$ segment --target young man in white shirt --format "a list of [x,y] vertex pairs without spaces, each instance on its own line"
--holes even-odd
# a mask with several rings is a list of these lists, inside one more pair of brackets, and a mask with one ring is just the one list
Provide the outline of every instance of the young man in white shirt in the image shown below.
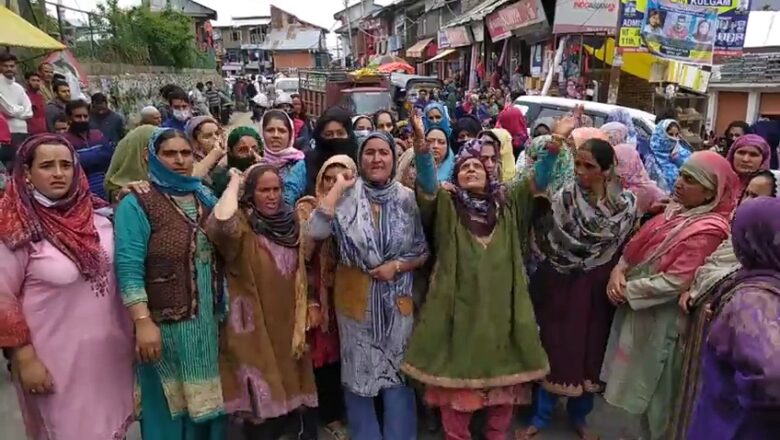
[[24,87],[15,81],[17,57],[9,52],[0,53],[0,87],[0,110],[6,116],[12,139],[10,147],[1,147],[0,152],[0,158],[5,164],[13,161],[16,149],[28,136],[27,120],[33,116],[33,111],[31,103]]

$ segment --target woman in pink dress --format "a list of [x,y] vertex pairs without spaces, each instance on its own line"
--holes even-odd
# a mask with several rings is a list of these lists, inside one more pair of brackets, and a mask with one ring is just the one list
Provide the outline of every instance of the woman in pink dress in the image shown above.
[[117,291],[113,268],[114,241],[112,225],[106,216],[105,202],[91,195],[87,178],[78,162],[75,150],[63,137],[43,133],[32,137],[20,147],[5,195],[0,202],[0,346],[10,354],[15,383],[29,438],[39,440],[98,440],[123,439],[133,415],[133,341],[130,319]]

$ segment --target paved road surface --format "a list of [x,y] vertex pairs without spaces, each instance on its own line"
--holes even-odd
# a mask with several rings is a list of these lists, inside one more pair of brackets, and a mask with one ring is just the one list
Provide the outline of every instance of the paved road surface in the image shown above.
[[[598,398],[596,408],[590,420],[593,429],[600,434],[603,440],[622,440],[637,439],[637,423],[634,417],[628,415],[605,404],[602,400]],[[10,380],[4,361],[0,361],[0,440],[25,440],[24,429],[18,406],[15,392]],[[576,440],[577,436],[567,427],[564,409],[560,405],[554,425],[536,437],[540,440]],[[231,127],[251,124],[250,113],[238,113],[233,116]],[[127,440],[141,440],[137,425],[130,430]],[[431,440],[444,438],[441,434],[435,434],[421,433],[420,440]]]

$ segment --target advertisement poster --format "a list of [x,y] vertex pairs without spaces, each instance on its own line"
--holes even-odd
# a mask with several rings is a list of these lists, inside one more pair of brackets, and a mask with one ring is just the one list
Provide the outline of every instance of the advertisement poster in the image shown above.
[[[741,56],[747,27],[750,0],[676,0],[663,3],[672,5],[672,8],[703,9],[711,8],[717,10],[717,18],[712,53],[717,62],[718,57]],[[646,23],[646,11],[659,8],[653,6],[647,7],[651,4],[657,5],[661,0],[621,0],[621,8],[619,24],[618,45],[625,51],[647,51],[642,34],[643,28]],[[670,26],[675,24],[669,21]],[[666,20],[664,16],[664,23],[666,26]],[[692,33],[696,34],[696,28]]]
[[642,25],[641,34],[643,42],[650,52],[662,58],[683,61],[696,64],[712,64],[715,35],[718,25],[718,19],[717,10],[713,8],[677,4],[670,0],[647,0],[647,7]]

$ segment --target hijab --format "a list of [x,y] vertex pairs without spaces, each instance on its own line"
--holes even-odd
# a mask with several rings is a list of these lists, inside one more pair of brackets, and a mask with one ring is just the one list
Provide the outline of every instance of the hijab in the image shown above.
[[531,135],[535,137],[536,135],[535,133],[538,127],[543,126],[547,128],[549,133],[547,134],[552,134],[556,122],[554,117],[543,117],[541,118],[537,118],[532,126]]
[[[732,165],[732,169],[737,170],[734,166],[734,158],[736,154],[741,148],[752,147],[758,150],[762,157],[762,162],[758,171],[769,169],[771,156],[771,151],[769,145],[761,136],[754,134],[745,134],[734,141],[728,151],[726,158],[728,162]],[[738,173],[743,189],[747,186],[753,174],[741,175]]]
[[600,130],[607,136],[608,140],[613,147],[620,144],[624,144],[628,143],[628,136],[629,132],[627,127],[623,123],[617,122],[608,122],[600,127]]
[[507,183],[514,179],[516,172],[514,165],[515,160],[511,135],[507,130],[500,128],[496,128],[485,132],[488,133],[492,133],[494,138],[499,142],[500,148],[496,155],[496,159],[499,172],[497,176],[500,182]]
[[241,204],[249,213],[248,218],[250,225],[255,233],[262,236],[283,247],[294,248],[298,246],[299,240],[299,230],[295,215],[295,211],[280,198],[280,204],[277,212],[269,215],[263,213],[255,206],[254,195],[260,177],[267,172],[271,172],[280,179],[280,187],[282,187],[282,179],[278,168],[270,164],[257,164],[248,169],[244,186],[244,191],[240,199]]
[[512,142],[513,152],[519,153],[525,146],[528,136],[528,128],[526,119],[522,111],[518,108],[512,105],[509,105],[498,115],[496,127],[505,129],[511,134]]
[[198,116],[190,118],[186,123],[184,130],[186,136],[192,146],[198,157],[198,159],[202,159],[206,154],[197,142],[195,131],[196,132],[200,126],[206,123],[213,123],[218,126],[219,126],[216,120],[209,116]]
[[[574,180],[574,162],[572,153],[570,148],[564,147],[560,149],[549,177],[549,182],[547,188],[547,193],[552,195]],[[534,167],[534,163],[549,154],[547,150],[547,144],[553,142],[553,137],[549,134],[535,137],[529,147],[525,152],[525,162],[524,167],[520,174],[522,178],[529,176]]]
[[[88,180],[73,146],[60,136],[52,134],[38,134],[28,138],[19,148],[4,195],[0,200],[0,239],[12,252],[45,239],[76,265],[80,273],[89,281],[97,294],[104,295],[108,292],[108,274],[111,269],[108,258],[101,244],[99,234],[94,224],[94,215],[97,210],[107,207],[106,203],[91,193]],[[33,161],[36,149],[43,144],[54,144],[66,146],[72,156],[74,173],[71,185],[64,197],[58,200],[50,200],[27,182],[25,166]]]
[[608,136],[601,130],[596,128],[590,127],[580,127],[573,130],[571,135],[574,141],[575,148],[580,148],[585,142],[591,139],[598,139],[606,141],[609,141]]
[[743,279],[752,278],[770,278],[772,284],[780,285],[780,249],[776,238],[780,232],[780,198],[762,197],[747,201],[737,208],[732,226],[732,238],[735,254],[743,269],[737,274],[737,278]]
[[[404,180],[407,176],[415,167],[414,158],[415,160],[415,154],[414,150],[410,148],[401,154],[398,160],[397,180],[404,184]],[[416,178],[411,182],[411,186],[406,185],[411,189],[415,189]]]
[[216,204],[216,199],[211,191],[203,185],[202,181],[199,177],[181,175],[169,169],[160,161],[157,151],[163,141],[162,136],[166,133],[177,130],[170,128],[156,128],[153,133],[149,141],[148,148],[148,159],[149,181],[157,188],[164,193],[173,196],[180,196],[190,194],[194,194],[199,201],[205,206],[210,209]]
[[441,128],[437,127],[433,127],[426,130],[425,135],[427,140],[428,134],[435,130],[440,131],[445,134],[445,139],[447,139],[447,147],[445,151],[445,156],[440,163],[436,165],[437,179],[438,183],[449,181],[452,177],[455,164],[455,154],[450,146],[448,134]]
[[675,182],[679,174],[681,166],[691,155],[691,151],[687,148],[684,140],[671,137],[667,132],[668,128],[673,124],[677,124],[676,120],[666,119],[657,124],[650,141],[650,152],[645,158],[645,167],[649,175],[658,185],[663,190],[668,194],[672,191]]
[[109,200],[115,200],[118,192],[129,183],[148,179],[148,166],[144,156],[144,150],[148,147],[150,139],[156,127],[151,125],[142,125],[130,131],[118,144],[112,156],[110,164],[105,176],[104,187]]
[[644,213],[656,202],[664,198],[665,194],[649,176],[634,145],[624,143],[614,146],[617,161],[616,172],[624,188],[634,193],[637,200],[637,209],[640,214]]
[[[315,148],[306,153],[307,188],[306,193],[310,195],[315,195],[316,179],[317,175],[325,162],[331,157],[337,155],[346,155],[355,161],[357,158],[357,145],[349,114],[341,108],[333,107],[325,112],[317,121],[313,134],[313,138],[315,142]],[[326,126],[332,122],[337,122],[343,126],[348,134],[347,139],[326,139],[322,137],[323,132]]]
[[478,119],[471,115],[465,115],[457,120],[453,129],[450,144],[453,148],[455,153],[459,153],[461,148],[467,142],[459,142],[458,139],[459,134],[466,131],[472,139],[477,137],[482,130],[482,126]]
[[[468,228],[471,233],[479,237],[487,237],[493,230],[497,222],[497,213],[499,206],[504,204],[503,188],[495,174],[486,173],[486,185],[484,189],[484,195],[479,195],[462,188],[459,184],[456,171],[452,177],[455,188],[454,201],[455,209],[462,224]],[[481,159],[481,151],[484,145],[480,139],[474,139],[465,144],[458,156],[455,165],[455,170],[459,170],[462,165],[469,159],[477,159],[485,166]]]
[[684,246],[690,238],[699,234],[721,235],[724,240],[728,233],[729,225],[728,220],[737,200],[738,180],[729,163],[720,154],[710,151],[699,151],[691,155],[681,168],[701,185],[712,190],[715,195],[711,200],[697,207],[687,209],[675,201],[670,202],[662,215],[658,215],[643,225],[625,247],[623,257],[631,266],[658,261],[654,271],[675,274],[693,274],[696,268],[705,257],[703,249],[691,249],[691,252],[700,252],[690,258],[678,259],[671,250],[678,246]]
[[[264,144],[262,163],[266,163],[274,166],[280,168],[293,164],[303,159],[305,155],[301,150],[294,148],[295,139],[293,122],[285,112],[278,110],[270,110],[265,112],[260,123],[263,129],[271,119],[283,120],[289,131],[289,139],[287,147],[275,152],[268,147],[253,128],[252,130],[259,143]],[[241,136],[234,141],[237,143]],[[228,143],[230,144],[230,138]]]
[[[611,111],[608,115],[606,121],[608,123],[616,122],[621,124],[627,129],[627,137],[624,142],[618,142],[620,143],[637,144],[638,140],[638,133],[630,113],[626,109],[618,108]],[[606,131],[602,125],[602,130]]]
[[332,166],[338,165],[352,171],[357,176],[357,166],[353,160],[349,156],[343,155],[337,155],[330,158],[325,162],[320,170],[319,170],[316,181],[316,186],[315,197],[318,199],[322,199],[327,195],[325,192],[323,179],[328,169]]
[[[443,131],[448,139],[452,136],[452,129],[450,124],[448,112],[446,108],[443,104],[436,102],[431,102],[425,107],[422,118],[424,127],[427,132],[433,128],[437,128]],[[434,124],[429,118],[428,113],[432,110],[438,110],[442,117],[440,121]]]

